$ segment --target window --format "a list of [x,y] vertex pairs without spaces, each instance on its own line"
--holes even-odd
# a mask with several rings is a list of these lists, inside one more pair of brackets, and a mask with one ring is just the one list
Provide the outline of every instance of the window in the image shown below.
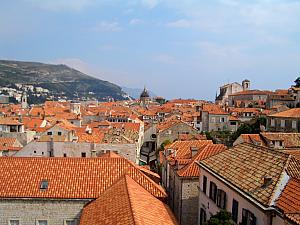
[[200,225],[204,225],[206,221],[206,213],[204,209],[202,208],[201,207],[200,214]]
[[271,119],[271,126],[274,127],[275,125],[275,120],[273,119]]
[[236,122],[230,122],[230,125],[234,126],[235,124],[236,126]]
[[81,155],[81,157],[86,157],[86,153],[84,152],[82,152]]
[[9,223],[9,225],[19,225],[20,224],[19,220],[10,220]]
[[211,182],[210,183],[209,198],[213,200],[215,202],[216,202],[217,194],[217,187],[215,183]]
[[243,209],[242,212],[242,225],[256,225],[256,218],[253,213],[246,209]]
[[237,202],[234,198],[233,200],[232,207],[232,217],[233,221],[237,223],[238,219],[238,207],[239,205],[238,200]]
[[47,225],[47,223],[48,225],[47,220],[38,220],[37,223],[37,225]]
[[215,123],[215,117],[211,117],[211,123]]
[[207,177],[205,176],[203,176],[203,186],[202,190],[206,195],[207,185]]
[[66,220],[65,223],[65,225],[76,225],[76,220]]
[[297,121],[292,121],[292,128],[295,129],[297,128]]
[[223,209],[226,209],[226,192],[222,191],[224,190],[218,189],[217,192],[217,206]]
[[281,127],[285,127],[285,120],[281,120]]
[[50,132],[47,132],[47,135],[52,135],[52,134],[51,130]]
[[59,131],[58,134],[58,136],[61,136],[62,134],[63,133]]
[[48,188],[48,181],[46,180],[42,180],[40,184],[40,189],[45,190]]
[[64,152],[63,157],[67,157],[67,154],[65,153]]
[[225,122],[225,118],[223,117],[222,117],[220,122]]

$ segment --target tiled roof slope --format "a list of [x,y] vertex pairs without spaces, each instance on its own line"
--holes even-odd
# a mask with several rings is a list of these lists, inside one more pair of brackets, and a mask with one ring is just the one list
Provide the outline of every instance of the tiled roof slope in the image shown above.
[[265,132],[260,134],[266,139],[271,141],[274,140],[280,140],[284,141],[284,147],[287,148],[293,148],[300,147],[300,133],[277,133]]
[[298,179],[290,179],[289,181],[282,192],[280,196],[276,202],[276,206],[282,210],[289,219],[298,224],[300,224],[300,180]]
[[[275,188],[284,171],[286,171],[289,176],[299,177],[300,172],[299,168],[300,162],[288,154],[267,148],[253,145],[247,143],[243,143],[199,162],[206,167],[226,180],[237,188],[256,200],[266,206],[270,205],[273,197]],[[272,181],[269,185],[265,186],[263,184],[264,177],[271,177]]]
[[[153,195],[159,198],[165,198],[166,194],[162,187],[158,185],[142,173],[136,165],[124,158],[110,158],[106,157],[94,158],[46,158],[0,157],[0,197],[5,198],[44,198],[67,199],[86,199],[97,198],[115,182],[125,175],[129,175],[131,177]],[[41,190],[40,185],[42,180],[47,180],[49,184],[47,190]]]
[[[190,159],[191,157],[191,147],[201,148],[209,144],[213,144],[214,143],[210,140],[197,140],[195,141],[176,141],[169,145],[170,146],[165,147],[165,149],[172,149],[176,150],[176,157],[177,159],[182,158],[180,159],[185,158]],[[173,157],[175,157],[174,154],[170,156],[168,156],[169,159]]]
[[177,224],[174,216],[169,208],[159,200],[154,197],[131,178],[128,176],[125,177],[116,182],[115,184],[106,191],[96,200],[86,206],[83,210],[80,220],[80,225],[96,225],[100,224],[107,225],[113,225],[117,224],[128,225],[141,225],[164,224],[166,225]]
[[295,108],[291,109],[284,111],[269,115],[271,117],[289,118],[300,118],[300,108]]
[[211,144],[206,146],[201,150],[191,159],[190,163],[185,166],[176,172],[181,177],[199,177],[200,173],[200,171],[199,166],[195,163],[201,160],[203,160],[209,157],[219,153],[227,149],[223,144]]

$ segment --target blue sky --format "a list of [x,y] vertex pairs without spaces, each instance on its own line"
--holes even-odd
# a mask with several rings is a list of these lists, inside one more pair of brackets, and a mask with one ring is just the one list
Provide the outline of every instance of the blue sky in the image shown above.
[[11,0],[0,2],[0,58],[55,63],[63,63],[100,78],[124,86],[141,88],[145,85],[157,94],[169,98],[180,97],[184,98],[213,99],[219,86],[228,82],[241,81],[246,78],[250,79],[254,89],[273,89],[288,88],[300,73],[300,0],[206,0],[104,0]]

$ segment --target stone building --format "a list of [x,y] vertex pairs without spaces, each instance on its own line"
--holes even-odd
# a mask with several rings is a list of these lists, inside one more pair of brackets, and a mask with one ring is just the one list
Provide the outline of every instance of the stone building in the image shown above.
[[294,108],[288,110],[268,115],[267,118],[267,130],[271,132],[300,132],[300,108]]
[[[139,170],[139,168],[127,160],[116,155],[111,155],[95,158],[44,158],[0,157],[0,224],[7,225],[17,224],[28,225],[57,225],[61,224],[68,225],[77,225],[104,224],[104,222],[99,222],[96,215],[101,215],[105,220],[105,224],[116,224],[115,221],[122,221],[122,224],[130,225],[132,220],[133,212],[135,211],[134,218],[146,221],[142,224],[163,224],[166,220],[168,224],[176,224],[176,220],[168,208],[163,202],[167,196],[163,188],[161,187]],[[127,198],[132,204],[121,205],[121,198]],[[94,205],[98,206],[98,203],[107,210],[91,207]],[[121,209],[112,211],[117,204]],[[126,191],[130,196],[124,195]],[[125,213],[120,214],[120,210]]]
[[170,180],[169,184],[170,184],[169,190],[173,190],[169,192],[169,204],[175,215],[180,224],[185,225],[192,225],[197,224],[198,218],[198,211],[199,191],[198,187],[199,183],[199,168],[196,162],[200,161],[225,150],[227,148],[223,145],[218,145],[210,144],[199,148],[191,149],[192,154],[190,159],[181,159],[176,157],[174,164],[170,168]]
[[229,130],[229,122],[230,114],[221,108],[220,106],[212,104],[204,104],[202,107],[201,115],[202,127],[201,131],[220,131]]
[[246,79],[242,83],[242,85],[236,82],[228,84],[226,84],[220,87],[219,95],[217,97],[216,95],[215,103],[223,106],[228,105],[229,98],[228,100],[229,95],[239,92],[247,90],[251,89],[250,88],[250,81]]
[[210,157],[199,162],[200,170],[199,217],[199,223],[201,225],[213,215],[222,209],[224,209],[232,213],[232,219],[237,224],[265,225],[266,224],[280,225],[291,224],[300,224],[300,210],[300,196],[297,189],[300,187],[300,162],[291,155],[271,149],[249,144],[241,144]]
[[151,98],[150,100],[150,96],[147,90],[146,91],[146,87],[144,87],[143,91],[140,95],[140,102],[141,106],[146,107],[149,105]]

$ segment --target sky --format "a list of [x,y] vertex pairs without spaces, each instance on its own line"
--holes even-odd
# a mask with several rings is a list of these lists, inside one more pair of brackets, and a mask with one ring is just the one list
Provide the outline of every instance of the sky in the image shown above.
[[0,59],[34,61],[58,64],[65,64],[101,79],[132,88],[141,88],[145,86],[158,95],[168,98],[189,98],[213,100],[220,86],[229,82],[240,82],[246,78],[251,80],[251,89],[288,89],[300,74],[300,0],[143,0],[1,0],[0,5]]

